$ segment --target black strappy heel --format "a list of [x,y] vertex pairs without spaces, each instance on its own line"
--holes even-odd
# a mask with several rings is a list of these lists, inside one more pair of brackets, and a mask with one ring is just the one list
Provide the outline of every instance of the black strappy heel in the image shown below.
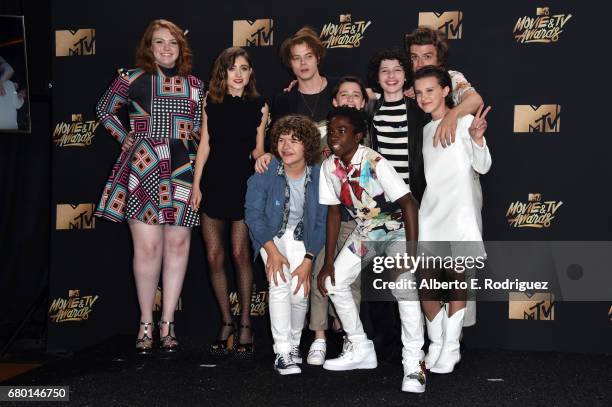
[[140,321],[140,325],[144,326],[144,332],[142,338],[137,338],[135,348],[137,354],[143,355],[147,355],[152,353],[153,349],[153,340],[152,336],[153,336],[152,332],[150,337],[148,329],[153,326],[153,322],[144,322]]
[[[164,352],[170,353],[177,352],[179,344],[174,332],[175,321],[165,321],[161,320],[158,322],[158,326],[160,329],[160,350]],[[161,326],[165,324],[169,326],[168,329],[168,335],[161,337]]]
[[222,323],[221,328],[228,326],[232,327],[231,331],[226,339],[219,339],[217,340],[209,346],[209,354],[213,356],[224,356],[228,355],[233,348],[235,343],[235,334],[236,330],[233,323]]

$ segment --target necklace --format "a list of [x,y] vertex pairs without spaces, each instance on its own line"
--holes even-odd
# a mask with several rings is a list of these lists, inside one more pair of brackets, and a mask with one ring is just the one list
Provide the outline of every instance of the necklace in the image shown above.
[[303,93],[298,90],[299,93],[306,108],[310,113],[310,117],[314,120],[314,118],[318,104],[320,95],[324,87],[324,82],[322,78],[321,80],[321,86],[318,93],[317,92],[313,108],[310,107]]

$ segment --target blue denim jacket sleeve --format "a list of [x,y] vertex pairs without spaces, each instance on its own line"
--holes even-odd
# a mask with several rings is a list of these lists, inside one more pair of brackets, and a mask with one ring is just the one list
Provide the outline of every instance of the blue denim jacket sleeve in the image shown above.
[[271,183],[269,179],[271,171],[269,170],[262,174],[254,173],[247,182],[247,191],[245,201],[245,221],[249,229],[250,236],[253,244],[255,258],[259,254],[259,250],[265,242],[273,239],[275,232],[266,221],[266,216],[265,216],[267,197]]
[[313,178],[313,184],[310,186],[313,192],[313,199],[308,203],[316,207],[315,221],[313,227],[309,228],[312,231],[309,240],[306,250],[316,256],[324,246],[326,235],[326,229],[327,205],[320,204],[318,195],[319,185],[320,165],[315,165],[312,170]]

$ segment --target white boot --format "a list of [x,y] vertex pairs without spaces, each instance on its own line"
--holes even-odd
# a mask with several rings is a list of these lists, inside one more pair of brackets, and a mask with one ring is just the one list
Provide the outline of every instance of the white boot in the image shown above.
[[444,343],[440,355],[434,366],[429,369],[432,373],[445,374],[453,372],[455,365],[461,360],[460,349],[460,337],[462,329],[465,312],[465,308],[464,308],[454,313],[450,318],[445,312],[443,321]]
[[426,369],[431,369],[436,363],[440,355],[444,341],[443,330],[443,321],[446,315],[446,311],[443,306],[432,321],[429,321],[426,316],[427,335],[430,341],[427,354],[424,358]]
[[323,368],[327,370],[340,371],[358,369],[373,369],[377,367],[377,358],[373,343],[371,340],[367,340],[354,343],[347,341],[341,354],[338,358],[332,359],[328,359],[323,363]]

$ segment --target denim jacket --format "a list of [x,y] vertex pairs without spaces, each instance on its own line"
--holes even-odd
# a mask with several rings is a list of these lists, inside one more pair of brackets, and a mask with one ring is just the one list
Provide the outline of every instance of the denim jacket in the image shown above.
[[[248,227],[256,259],[263,244],[273,239],[282,228],[285,205],[285,197],[286,179],[284,174],[278,170],[282,164],[274,157],[268,166],[268,170],[262,174],[256,173],[250,177],[247,183],[247,190],[245,202],[245,221]],[[311,166],[310,182],[305,185],[305,194],[303,220],[303,241],[307,252],[317,255],[325,243],[327,206],[319,204],[319,188],[320,164]]]

